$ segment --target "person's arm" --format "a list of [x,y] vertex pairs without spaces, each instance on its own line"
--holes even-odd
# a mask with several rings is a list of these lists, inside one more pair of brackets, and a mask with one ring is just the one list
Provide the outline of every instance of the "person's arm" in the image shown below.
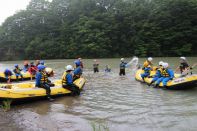
[[174,78],[174,71],[170,69],[169,71],[168,69],[168,72],[171,80],[172,79]]

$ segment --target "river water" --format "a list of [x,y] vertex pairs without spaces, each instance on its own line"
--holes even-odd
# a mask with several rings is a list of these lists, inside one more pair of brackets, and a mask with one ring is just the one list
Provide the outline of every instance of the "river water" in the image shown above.
[[[0,130],[11,131],[19,131],[23,130],[28,131],[92,131],[93,129],[98,130],[123,131],[142,131],[144,130],[149,131],[161,130],[186,131],[195,131],[197,128],[197,89],[193,89],[181,91],[166,90],[150,88],[148,86],[135,81],[134,74],[135,74],[134,70],[130,68],[126,70],[126,76],[121,78],[118,74],[119,68],[119,59],[99,59],[100,65],[100,72],[94,75],[92,67],[93,61],[91,58],[83,60],[85,68],[84,71],[84,77],[88,80],[80,97],[65,96],[56,98],[54,102],[48,102],[47,100],[43,100],[12,106],[10,111],[6,112],[0,109]],[[64,66],[68,64],[73,64],[73,60],[47,60],[46,65],[53,68],[56,73],[55,77],[52,79],[59,79],[64,70]],[[169,62],[172,69],[175,69],[178,64],[179,58],[155,58],[153,62],[155,65],[161,60]],[[1,62],[1,68],[12,67],[14,63],[22,63],[22,61],[14,61],[10,62]],[[104,69],[105,65],[111,65],[112,73],[104,73]],[[197,57],[188,58],[189,63],[193,64],[197,62]],[[146,59],[140,57],[140,64]],[[197,69],[195,68],[193,73],[197,73]],[[131,59],[127,58],[126,61],[130,61]]]

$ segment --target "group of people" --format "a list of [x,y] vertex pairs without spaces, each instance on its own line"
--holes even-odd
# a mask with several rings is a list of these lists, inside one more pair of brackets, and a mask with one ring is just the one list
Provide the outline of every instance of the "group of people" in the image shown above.
[[16,76],[16,80],[18,81],[20,76],[21,80],[23,80],[24,76],[23,78],[23,73],[21,72],[29,72],[31,75],[31,81],[33,77],[36,73],[38,69],[37,70],[38,65],[44,65],[44,61],[43,60],[39,61],[41,60],[36,60],[36,64],[33,63],[35,62],[31,62],[30,65],[28,61],[24,61],[24,65],[23,69],[20,68],[18,64],[14,64],[14,67],[13,72],[9,69],[5,69],[4,74],[8,84],[9,83],[11,82],[11,76],[14,75]]
[[[63,73],[62,80],[62,87],[71,91],[71,95],[76,96],[76,95],[80,95],[80,91],[79,87],[77,87],[73,82],[77,79],[81,77],[83,68],[83,64],[80,57],[78,59],[74,61],[75,65],[75,70],[72,65],[69,65],[65,66],[65,72]],[[48,100],[53,101],[53,99],[51,97],[51,91],[50,87],[54,86],[54,85],[48,78],[48,76],[46,70],[46,66],[42,65],[38,65],[38,69],[36,73],[36,87],[44,88],[46,90],[47,98]],[[73,74],[72,72],[73,70]]]
[[[144,70],[144,74],[143,72],[141,75],[143,82],[146,77],[153,77],[153,78],[149,85],[150,87],[154,82],[155,84],[155,88],[159,86],[160,82],[162,82],[164,88],[165,87],[167,86],[167,82],[173,79],[174,77],[174,72],[173,70],[169,68],[169,64],[166,62],[161,61],[160,60],[159,65],[155,70],[156,70],[156,74],[153,76],[149,76],[151,75],[151,71],[154,70],[153,66],[152,62],[153,58],[151,57],[150,57],[144,62],[142,70]],[[180,57],[180,65],[181,66],[177,67],[176,72],[179,69],[181,73],[181,74],[185,75],[189,73],[190,70],[191,74],[193,73],[191,72],[192,66],[191,68],[187,62],[185,57]]]

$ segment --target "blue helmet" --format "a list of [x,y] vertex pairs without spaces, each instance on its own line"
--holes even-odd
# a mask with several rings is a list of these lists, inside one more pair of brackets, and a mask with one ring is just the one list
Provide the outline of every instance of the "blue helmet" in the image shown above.
[[44,61],[42,59],[40,62],[41,65],[44,65]]
[[13,65],[16,67],[18,67],[18,64]]
[[43,65],[38,65],[38,70],[44,70],[46,67]]
[[81,62],[78,60],[77,59],[74,63],[77,65],[75,66],[80,66]]

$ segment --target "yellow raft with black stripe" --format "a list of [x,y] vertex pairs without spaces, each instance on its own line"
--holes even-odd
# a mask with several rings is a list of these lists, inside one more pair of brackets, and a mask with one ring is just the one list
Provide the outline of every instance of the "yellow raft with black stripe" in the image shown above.
[[[28,71],[26,72],[21,71],[21,73],[23,76],[23,80],[30,80],[31,79],[31,75]],[[0,72],[0,82],[6,82],[7,81],[5,76],[3,72]],[[14,72],[12,76],[11,74],[11,81],[16,81],[17,80],[15,74],[14,76]],[[19,77],[19,81],[21,81],[22,80],[20,76]],[[33,75],[32,78],[35,78],[35,75]]]
[[[22,76],[23,74],[23,80],[19,75],[18,79],[19,81],[30,80],[32,76],[32,79],[35,79],[35,75],[30,76],[32,75],[27,71],[26,72],[22,71],[21,72]],[[0,72],[0,82],[7,82],[4,72]],[[52,68],[47,67],[46,70],[49,77],[52,75],[54,74],[52,73],[54,73]],[[12,83],[12,81],[17,81],[16,76],[14,73],[15,72],[12,72],[13,76],[12,74],[10,79]]]
[[[188,75],[183,77],[182,78],[180,74],[175,74],[175,78],[172,80],[171,80],[167,83],[167,87],[165,88],[170,89],[177,89],[175,90],[182,89],[188,89],[190,88],[197,87],[197,76],[196,74],[190,75]],[[143,73],[145,72],[141,69],[137,70],[137,71],[135,75],[135,79],[141,82],[143,82],[147,83],[147,84],[151,83],[151,82],[153,78],[150,77],[146,77],[144,82],[142,79],[141,76],[142,72]],[[151,71],[151,72],[150,76],[154,76],[156,73],[156,71]],[[163,87],[162,81],[159,85],[159,87],[163,88],[161,87]]]
[[[0,99],[11,99],[15,100],[20,99],[27,99],[39,97],[43,97],[46,96],[46,90],[42,88],[35,87],[35,83],[33,81],[32,83],[28,82],[30,83],[25,83],[7,84],[0,84]],[[61,80],[58,80],[54,82],[54,86],[52,87],[51,88],[51,95],[53,96],[69,94],[71,93],[70,91],[62,87],[62,83]],[[80,90],[82,90],[83,86],[84,86],[86,81],[84,77],[83,79],[82,77],[74,81],[74,84],[79,87]]]

